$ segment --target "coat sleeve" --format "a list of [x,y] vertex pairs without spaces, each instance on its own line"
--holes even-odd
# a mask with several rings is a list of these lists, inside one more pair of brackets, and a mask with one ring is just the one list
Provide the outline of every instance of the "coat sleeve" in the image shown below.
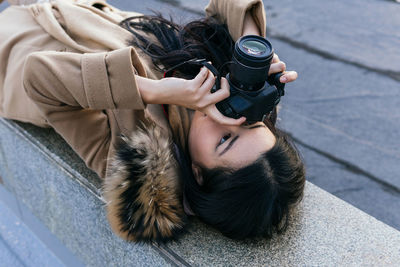
[[246,11],[250,11],[255,22],[259,28],[261,34],[265,37],[266,33],[266,20],[264,6],[262,0],[210,0],[209,4],[207,5],[205,9],[207,16],[215,17],[221,22],[227,24],[230,33],[234,41],[238,39],[242,36],[244,19],[245,17]]
[[27,94],[36,104],[48,122],[82,158],[88,167],[96,171],[101,178],[105,176],[106,162],[111,142],[111,132],[108,117],[103,110],[108,109],[144,109],[144,105],[135,81],[135,74],[145,75],[145,72],[133,48],[129,47],[106,53],[96,53],[84,54],[60,52],[39,52],[29,55],[25,63],[23,75],[24,88]]

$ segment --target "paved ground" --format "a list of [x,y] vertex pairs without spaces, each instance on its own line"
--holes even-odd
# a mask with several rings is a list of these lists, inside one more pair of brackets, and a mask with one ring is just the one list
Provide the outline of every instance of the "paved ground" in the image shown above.
[[293,1],[285,0],[278,3],[264,1],[270,14],[268,28],[274,44],[282,58],[287,61],[289,67],[296,69],[300,74],[299,80],[288,89],[288,98],[283,102],[282,126],[296,138],[308,165],[308,180],[394,227],[400,230],[400,144],[399,140],[400,134],[400,31],[400,5],[392,1],[370,0],[342,0],[326,2],[312,0],[302,1]]
[[[268,35],[281,59],[287,63],[289,69],[296,69],[299,73],[299,80],[287,87],[287,94],[282,103],[281,126],[293,136],[307,163],[308,180],[390,225],[400,230],[400,141],[400,47],[400,5],[394,1],[372,0],[339,0],[330,2],[313,0],[296,1],[291,0],[264,1],[267,10],[268,22]],[[122,9],[150,13],[150,9],[160,11],[165,14],[173,13],[177,21],[186,21],[202,14],[202,9],[208,0],[174,0],[120,1],[107,1]]]

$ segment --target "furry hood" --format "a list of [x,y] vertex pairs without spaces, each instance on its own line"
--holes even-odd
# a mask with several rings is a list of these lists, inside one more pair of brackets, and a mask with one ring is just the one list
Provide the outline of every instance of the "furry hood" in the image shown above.
[[123,136],[121,144],[119,144],[104,183],[104,197],[106,201],[107,216],[113,231],[124,239],[131,241],[153,241],[160,242],[174,239],[183,229],[186,219],[182,204],[182,196],[179,166],[172,150],[174,145],[168,132],[153,123],[150,123],[139,128],[129,136]]

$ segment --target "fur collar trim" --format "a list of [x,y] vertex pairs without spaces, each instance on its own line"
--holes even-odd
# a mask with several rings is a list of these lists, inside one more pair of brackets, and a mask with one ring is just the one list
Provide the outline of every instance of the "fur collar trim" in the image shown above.
[[122,140],[112,161],[110,170],[105,180],[104,187],[104,194],[107,204],[107,214],[112,230],[123,238],[130,241],[152,241],[161,242],[173,239],[182,231],[185,224],[186,218],[182,205],[182,195],[179,168],[178,164],[171,149],[173,144],[168,132],[153,123],[148,124],[135,131],[128,137],[123,135]]

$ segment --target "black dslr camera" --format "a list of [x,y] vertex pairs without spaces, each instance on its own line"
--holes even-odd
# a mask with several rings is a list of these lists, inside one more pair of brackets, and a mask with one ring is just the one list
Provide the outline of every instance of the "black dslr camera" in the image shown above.
[[232,62],[229,66],[229,73],[225,76],[230,85],[230,97],[216,104],[219,111],[226,116],[233,118],[239,118],[243,116],[247,118],[247,123],[253,123],[259,121],[263,121],[264,117],[269,114],[280,101],[280,97],[284,95],[284,88],[285,84],[280,83],[279,79],[283,74],[279,73],[268,76],[271,61],[273,57],[273,49],[269,41],[262,37],[258,36],[249,35],[241,38],[235,43]]
[[230,87],[230,96],[222,101],[215,105],[221,113],[228,117],[235,118],[246,117],[246,122],[249,124],[264,120],[265,116],[269,114],[279,102],[284,93],[284,84],[278,80],[284,74],[278,73],[268,76],[270,66],[273,55],[273,49],[271,43],[266,39],[262,37],[254,35],[248,35],[240,38],[235,44],[232,61],[226,63],[218,70],[204,59],[192,59],[183,63],[203,65],[209,69],[217,78],[214,86],[212,92],[218,90],[220,87],[221,72],[224,67],[228,67],[228,73],[225,78],[228,80]]

